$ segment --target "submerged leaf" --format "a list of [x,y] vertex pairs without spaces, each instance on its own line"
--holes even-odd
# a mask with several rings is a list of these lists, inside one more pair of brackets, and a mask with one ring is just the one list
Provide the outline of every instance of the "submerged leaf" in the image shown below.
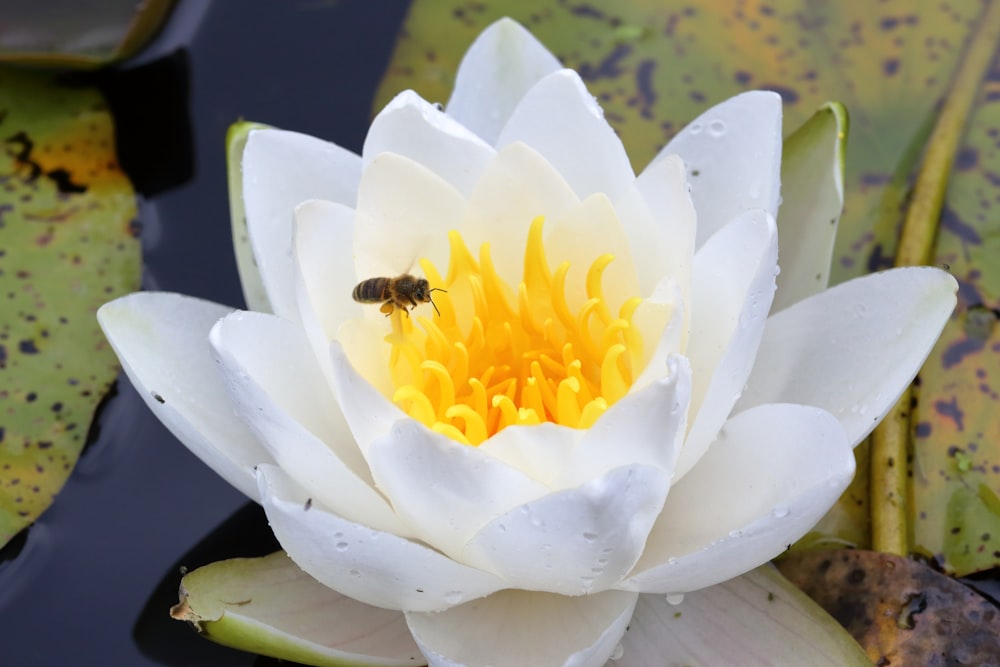
[[777,565],[783,573],[846,627],[864,648],[869,659],[877,664],[903,667],[933,664],[978,665],[996,664],[1000,657],[1000,613],[995,606],[967,587],[913,560],[876,552],[853,550],[795,552],[779,560]]
[[0,69],[0,177],[5,185],[0,192],[0,285],[5,301],[0,353],[0,546],[33,521],[50,505],[71,471],[84,444],[94,409],[118,373],[118,363],[98,326],[94,313],[103,302],[139,288],[140,252],[134,229],[135,199],[130,183],[116,164],[111,118],[99,94],[91,89],[61,85],[53,77]]

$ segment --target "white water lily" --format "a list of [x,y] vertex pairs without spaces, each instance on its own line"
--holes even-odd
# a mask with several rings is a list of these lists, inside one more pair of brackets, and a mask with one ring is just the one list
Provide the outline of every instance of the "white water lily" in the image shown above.
[[[636,177],[619,140],[576,73],[565,69],[518,24],[505,19],[487,29],[465,55],[451,100],[443,111],[410,91],[399,95],[374,119],[361,156],[309,136],[267,128],[249,133],[241,161],[248,254],[240,264],[250,312],[167,293],[136,293],[103,306],[99,319],[135,387],[178,438],[233,485],[262,504],[285,552],[312,580],[341,594],[316,622],[351,628],[332,656],[377,664],[500,665],[602,665],[623,641],[646,641],[661,618],[639,596],[678,594],[713,586],[767,562],[804,534],[839,497],[854,473],[852,447],[867,435],[912,379],[954,306],[956,283],[943,272],[928,267],[887,271],[825,290],[832,234],[829,216],[809,228],[781,219],[794,233],[776,297],[782,104],[774,93],[750,92],[721,103],[688,126]],[[435,302],[389,316],[351,298],[359,280],[406,273],[427,277]],[[810,203],[814,191],[784,195]],[[625,636],[632,615],[642,634]]]

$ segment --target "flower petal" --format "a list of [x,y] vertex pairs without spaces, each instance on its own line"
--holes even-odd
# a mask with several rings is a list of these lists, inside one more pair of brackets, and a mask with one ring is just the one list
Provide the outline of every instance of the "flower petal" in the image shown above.
[[778,94],[768,91],[750,91],[731,98],[707,110],[678,133],[652,162],[670,154],[678,154],[686,164],[692,189],[691,193],[698,215],[696,247],[700,247],[715,232],[748,209],[761,208],[776,217],[779,201],[780,165],[782,144],[781,99]]
[[300,204],[294,211],[295,220],[293,244],[296,291],[301,321],[317,359],[328,380],[333,380],[328,347],[344,322],[361,317],[362,307],[352,299],[352,288],[357,281],[353,258],[354,210],[342,204],[319,200],[310,200]]
[[263,506],[275,535],[292,560],[320,583],[362,602],[383,608],[416,611],[437,611],[496,592],[506,585],[496,576],[458,563],[434,550],[415,542],[351,522],[325,509],[318,502],[308,503],[309,495],[278,467],[263,464],[256,470]]
[[150,409],[187,448],[234,487],[253,499],[259,498],[251,469],[257,464],[273,460],[244,424],[232,411],[226,390],[216,371],[208,341],[209,330],[218,320],[232,311],[229,307],[181,295],[167,293],[139,292],[108,302],[97,311],[98,320],[129,378]]
[[522,143],[514,143],[499,150],[496,158],[487,168],[469,199],[465,226],[462,231],[467,245],[476,255],[482,243],[489,242],[493,260],[499,274],[510,286],[520,283],[529,227],[534,218],[542,215],[548,220],[560,219],[581,202],[554,166],[532,148]]
[[692,269],[698,220],[690,193],[683,161],[677,155],[666,155],[651,164],[636,178],[635,187],[647,207],[647,213],[652,222],[649,226],[634,224],[647,216],[633,214],[627,193],[616,199],[615,204],[621,218],[627,222],[626,229],[631,242],[640,284],[644,295],[665,276],[672,276],[680,285],[683,302],[690,305],[690,276]]
[[385,151],[405,156],[421,164],[442,178],[464,195],[468,195],[486,166],[495,154],[493,147],[457,121],[412,91],[404,91],[395,97],[374,119],[366,137],[362,155],[365,167],[377,156]]
[[333,386],[336,397],[357,445],[363,456],[367,459],[371,443],[389,433],[394,424],[400,420],[410,418],[405,413],[377,389],[360,373],[354,367],[340,342],[335,341],[330,344],[330,355],[332,360]]
[[659,514],[669,487],[670,474],[652,466],[633,465],[619,468],[574,488],[555,492],[517,508],[493,520],[470,541],[461,560],[482,569],[496,572],[515,588],[553,592],[568,595],[585,595],[606,589],[616,584],[638,560],[650,529]]
[[838,498],[854,474],[854,458],[841,426],[833,416],[815,407],[773,403],[753,408],[730,419],[711,448],[688,475],[672,486],[666,504],[649,537],[644,555],[623,587],[644,592],[681,593],[710,586],[747,571],[771,559],[807,532]]
[[843,178],[847,132],[847,112],[841,104],[831,102],[826,104],[784,141],[781,176],[782,186],[782,201],[778,222],[782,270],[777,279],[778,289],[771,311],[775,312],[827,288],[829,270],[839,218],[843,207]]
[[693,381],[692,400],[693,419],[678,464],[677,476],[683,476],[695,464],[715,437],[740,395],[751,371],[774,294],[777,269],[777,237],[774,219],[762,210],[748,211],[714,235],[696,254],[694,260],[691,331],[687,353],[691,360]]
[[454,89],[446,107],[447,113],[489,144],[494,144],[501,130],[519,101],[534,84],[545,76],[561,67],[557,59],[529,32],[516,22],[507,17],[493,23],[482,32],[468,49],[457,71]]
[[291,252],[293,213],[298,204],[309,199],[326,199],[349,205],[354,204],[361,173],[361,157],[334,144],[302,134],[280,130],[266,129],[251,131],[243,155],[243,189],[247,227],[258,270],[274,313],[293,321],[298,317]]
[[604,118],[603,111],[588,91],[577,73],[572,70],[560,70],[547,76],[530,89],[514,111],[497,140],[497,148],[516,142],[523,142],[535,149],[558,170],[580,199],[595,193],[604,193],[613,198],[628,188],[635,177],[623,145],[617,135]]
[[181,602],[171,610],[173,617],[193,624],[212,640],[228,646],[285,660],[317,665],[396,666],[426,664],[413,640],[402,613],[370,606],[338,593],[311,578],[281,551],[261,558],[240,558],[212,563],[185,575],[181,584]]
[[[366,167],[359,186],[354,239],[355,264],[359,279],[383,276],[393,277],[413,271],[420,258],[428,258],[436,267],[448,266],[448,231],[460,228],[465,206],[465,198],[453,186],[436,174],[412,159],[392,153],[380,153]],[[382,317],[375,308],[372,317]]]
[[620,591],[609,591],[584,597],[570,597],[527,591],[502,591],[491,596],[439,613],[406,613],[406,619],[414,638],[433,667],[460,667],[489,664],[495,667],[565,667],[602,667],[613,653],[632,615],[636,599],[633,594]]
[[682,602],[671,605],[663,595],[641,595],[622,643],[622,653],[614,664],[620,667],[647,667],[651,665],[739,665],[743,667],[772,667],[783,664],[840,667],[870,666],[871,662],[846,630],[813,601],[782,577],[768,564],[741,576],[717,585],[685,595]]
[[253,248],[249,237],[243,195],[242,159],[248,136],[252,130],[267,129],[266,125],[244,121],[238,121],[230,126],[226,136],[227,166],[227,176],[233,241],[237,265],[245,301],[249,309],[260,312],[272,312],[260,274],[253,255]]
[[491,519],[546,494],[546,487],[475,447],[470,447],[428,429],[414,419],[399,420],[386,436],[373,442],[368,453],[372,474],[380,489],[391,499],[399,514],[411,525],[422,540],[458,560],[467,541]]
[[919,368],[936,341],[956,302],[957,283],[949,274],[929,266],[896,269],[851,280],[801,301],[770,317],[747,388],[737,407],[741,410],[764,403],[787,401],[819,406],[840,419],[853,446],[862,440],[890,409]]
[[278,465],[313,497],[348,520],[400,535],[408,535],[406,525],[377,491],[366,463],[352,439],[344,417],[316,364],[302,330],[286,320],[259,313],[237,312],[219,321],[212,329],[210,338],[235,410],[269,451]]

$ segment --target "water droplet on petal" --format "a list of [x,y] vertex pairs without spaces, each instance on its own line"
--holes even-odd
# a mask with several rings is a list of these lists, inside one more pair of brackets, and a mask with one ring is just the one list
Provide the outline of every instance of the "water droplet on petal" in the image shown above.
[[593,541],[599,536],[595,533],[591,532],[583,532],[582,535],[583,539],[589,542]]
[[683,602],[684,597],[684,593],[675,593],[673,594],[667,594],[665,597],[667,603],[674,606],[679,605]]
[[690,124],[687,129],[689,134],[698,134],[702,131],[703,127],[701,123],[696,122]]
[[460,591],[449,591],[445,593],[444,598],[445,602],[452,605],[456,605],[463,601],[464,594]]
[[780,505],[773,508],[772,513],[774,517],[779,518],[783,518],[789,515],[789,507],[782,505]]
[[336,550],[342,552],[346,551],[349,547],[349,543],[341,541],[336,544],[335,547]]
[[624,646],[620,643],[616,645],[616,646],[609,658],[614,661],[620,660],[624,654]]
[[670,556],[666,561],[668,565],[675,565],[679,562],[677,557]]
[[712,136],[719,137],[723,136],[726,131],[726,125],[723,121],[719,120],[715,120],[710,123],[708,127],[709,132]]

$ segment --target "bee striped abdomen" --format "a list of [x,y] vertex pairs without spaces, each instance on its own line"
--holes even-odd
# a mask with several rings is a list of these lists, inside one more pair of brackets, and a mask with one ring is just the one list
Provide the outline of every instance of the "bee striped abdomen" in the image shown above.
[[385,301],[390,299],[390,287],[391,279],[386,277],[378,277],[365,280],[357,284],[353,291],[352,298],[356,301],[362,303],[373,303]]

